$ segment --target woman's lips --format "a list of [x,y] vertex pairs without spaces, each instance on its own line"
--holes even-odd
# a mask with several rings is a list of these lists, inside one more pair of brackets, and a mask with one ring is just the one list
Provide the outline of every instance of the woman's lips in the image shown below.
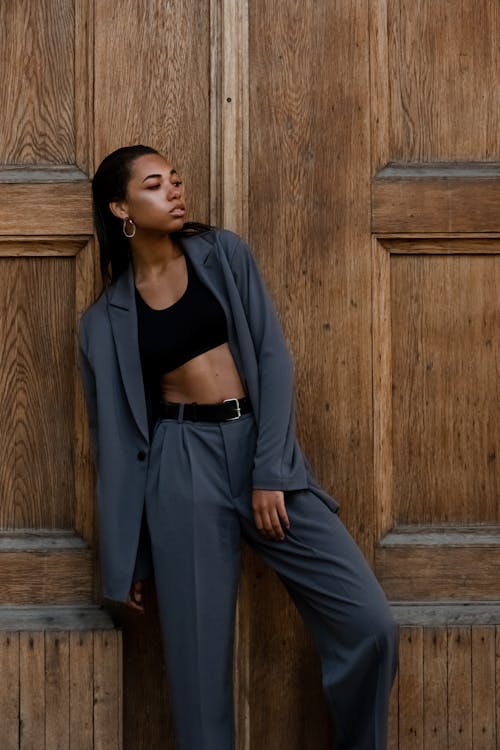
[[175,216],[176,217],[183,217],[185,214],[185,208],[182,206],[178,206],[176,207],[170,211],[171,215]]

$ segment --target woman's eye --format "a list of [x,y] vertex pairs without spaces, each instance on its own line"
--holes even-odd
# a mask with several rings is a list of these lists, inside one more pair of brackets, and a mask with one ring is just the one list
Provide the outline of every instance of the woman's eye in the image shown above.
[[159,182],[158,184],[155,184],[148,186],[149,191],[150,190],[157,190],[160,186]]
[[173,183],[175,187],[179,187],[183,185],[183,181],[181,180],[177,180]]

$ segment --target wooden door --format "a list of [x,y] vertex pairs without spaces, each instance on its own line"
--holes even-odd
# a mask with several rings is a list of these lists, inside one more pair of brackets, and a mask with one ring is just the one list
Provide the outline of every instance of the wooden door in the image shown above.
[[394,695],[394,742],[403,748],[496,748],[500,742],[498,707],[498,665],[495,661],[499,616],[500,505],[498,455],[500,437],[499,362],[500,217],[498,212],[499,186],[499,4],[488,0],[456,3],[392,0],[374,3],[371,15],[372,125],[372,212],[374,416],[374,480],[376,519],[375,568],[390,598],[406,602],[397,607],[403,625],[399,686]]
[[94,271],[89,177],[93,167],[92,54],[92,3],[8,0],[0,4],[0,48],[3,92],[0,119],[0,652],[2,733],[1,746],[7,750],[121,748],[121,634],[96,604],[93,478],[90,466],[85,411],[76,369],[75,335],[78,316],[93,297]]
[[[89,180],[102,157],[117,146],[143,141],[168,154],[183,173],[190,196],[190,216],[238,230],[249,238],[279,309],[296,363],[299,437],[322,482],[340,500],[343,519],[375,567],[402,625],[401,666],[392,704],[390,748],[494,748],[499,742],[497,634],[498,615],[498,316],[499,191],[498,6],[495,0],[381,0],[298,2],[294,0],[97,0],[5,0],[0,7],[1,51],[6,93],[0,119],[0,399],[1,406],[0,523],[1,618],[14,633],[20,606],[41,606],[49,619],[60,605],[91,607],[99,601],[92,475],[82,396],[76,370],[75,323],[99,287],[92,235]],[[332,732],[321,695],[319,664],[297,614],[276,579],[252,554],[245,555],[238,614],[236,685],[239,750],[330,748]],[[124,747],[136,750],[174,747],[152,584],[147,591],[148,614],[142,619],[116,605],[107,606],[123,629]],[[14,657],[5,637],[0,644],[0,657],[14,688],[35,664],[49,664],[48,685],[61,673],[60,696],[71,673],[58,668],[56,639],[44,635],[35,661],[28,638],[18,634]],[[50,686],[44,703],[26,703],[24,724],[65,746]],[[92,677],[98,717],[120,716],[119,697],[106,704],[108,668]],[[105,638],[93,635],[93,664],[117,664],[105,657]],[[106,749],[120,745],[120,735],[92,739]],[[20,708],[0,697],[14,717]],[[81,747],[91,747],[80,724]]]

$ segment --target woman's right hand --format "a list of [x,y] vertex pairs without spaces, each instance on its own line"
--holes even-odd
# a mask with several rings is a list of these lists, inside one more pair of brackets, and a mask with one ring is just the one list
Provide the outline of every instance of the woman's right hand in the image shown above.
[[144,613],[144,607],[142,603],[142,595],[143,581],[139,580],[134,582],[131,587],[128,598],[125,605],[142,614]]

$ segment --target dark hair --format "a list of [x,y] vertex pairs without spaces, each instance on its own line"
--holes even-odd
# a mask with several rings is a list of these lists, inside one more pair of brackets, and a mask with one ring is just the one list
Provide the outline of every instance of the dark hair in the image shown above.
[[[126,200],[127,186],[131,176],[133,162],[140,156],[160,153],[151,147],[138,144],[117,149],[104,158],[98,168],[92,181],[93,213],[100,253],[100,268],[104,288],[114,281],[129,266],[129,243],[122,230],[122,221],[113,215],[109,207],[109,202]],[[202,233],[211,229],[210,225],[194,222],[186,222],[181,230],[171,236],[179,237]]]

